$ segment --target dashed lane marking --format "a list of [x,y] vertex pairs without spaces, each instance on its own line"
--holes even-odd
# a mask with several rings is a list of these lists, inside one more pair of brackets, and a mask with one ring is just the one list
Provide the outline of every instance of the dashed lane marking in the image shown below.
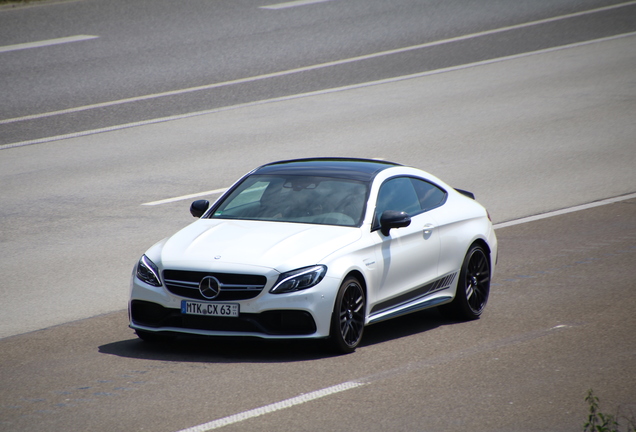
[[175,202],[204,196],[213,195],[225,192],[228,188],[223,188],[202,192],[186,195],[165,199],[160,200],[151,202],[144,203],[141,205],[148,206],[153,206]]
[[4,46],[0,46],[0,53],[27,49],[44,47],[68,43],[89,40],[98,38],[100,36],[88,35],[78,35],[74,36],[52,39],[41,41],[9,45]]
[[319,3],[323,3],[332,1],[334,0],[297,0],[293,1],[275,4],[259,7],[262,9],[268,9],[273,10],[284,9],[301,6],[311,5]]
[[219,428],[273,412],[288,408],[327,396],[365,385],[365,383],[360,382],[346,382],[330,387],[305,394],[268,405],[247,411],[226,417],[179,431],[180,432],[204,432]]
[[547,329],[542,329],[501,339],[456,352],[431,358],[418,362],[410,363],[400,367],[388,370],[353,381],[350,381],[261,407],[181,430],[178,432],[206,432],[253,418],[308,402],[327,396],[353,389],[396,376],[475,355],[513,345],[530,341],[557,333],[573,327],[573,325],[560,324]]

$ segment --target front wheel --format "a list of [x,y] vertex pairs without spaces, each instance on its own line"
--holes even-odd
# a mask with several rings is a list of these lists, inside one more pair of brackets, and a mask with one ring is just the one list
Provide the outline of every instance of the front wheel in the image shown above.
[[338,291],[332,316],[330,335],[333,346],[338,352],[345,353],[350,353],[354,351],[361,341],[363,333],[365,318],[365,305],[366,303],[364,290],[359,282],[356,278],[350,277],[343,282]]
[[484,310],[488,300],[490,288],[490,262],[486,251],[480,245],[473,245],[469,250],[462,265],[455,298],[450,304],[443,306],[443,311],[455,318],[467,320],[471,320],[479,318]]

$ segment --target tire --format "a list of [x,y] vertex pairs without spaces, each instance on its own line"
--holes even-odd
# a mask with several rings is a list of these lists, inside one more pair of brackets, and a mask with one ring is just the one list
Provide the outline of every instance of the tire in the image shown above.
[[491,273],[489,257],[484,248],[476,244],[473,244],[466,255],[462,265],[455,298],[451,303],[442,307],[442,311],[453,318],[464,320],[473,320],[479,318],[485,309],[488,300],[490,289],[490,277]]
[[176,340],[176,335],[168,333],[155,332],[151,332],[142,330],[135,330],[137,336],[145,342],[154,343],[167,343]]
[[338,353],[352,353],[360,343],[364,331],[366,300],[364,290],[358,280],[352,277],[348,277],[340,286],[336,299],[332,316],[330,335],[332,346]]

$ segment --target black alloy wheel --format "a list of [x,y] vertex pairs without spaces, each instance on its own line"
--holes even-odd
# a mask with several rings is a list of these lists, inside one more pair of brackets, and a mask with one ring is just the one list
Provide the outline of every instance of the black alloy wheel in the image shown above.
[[455,299],[449,304],[442,307],[442,310],[455,318],[469,320],[476,319],[480,317],[487,303],[490,290],[490,262],[487,254],[481,246],[474,244],[469,250],[464,260],[460,273]]
[[469,254],[469,259],[466,267],[464,281],[467,302],[472,314],[478,317],[482,313],[486,305],[488,299],[490,288],[490,269],[489,260],[484,251],[481,247],[474,247]]
[[345,353],[350,353],[354,351],[361,341],[363,333],[365,320],[365,305],[366,303],[364,290],[358,280],[350,276],[342,283],[337,296],[332,317],[331,330],[331,337],[334,347],[338,352]]

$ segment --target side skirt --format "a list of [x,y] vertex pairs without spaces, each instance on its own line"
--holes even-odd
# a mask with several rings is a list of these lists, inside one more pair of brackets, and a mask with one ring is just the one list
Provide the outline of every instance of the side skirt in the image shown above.
[[457,272],[445,276],[431,283],[418,288],[410,292],[374,306],[367,320],[367,325],[379,322],[418,311],[438,306],[452,301],[453,296],[449,294],[441,294],[434,297],[434,294],[451,287],[457,276]]

